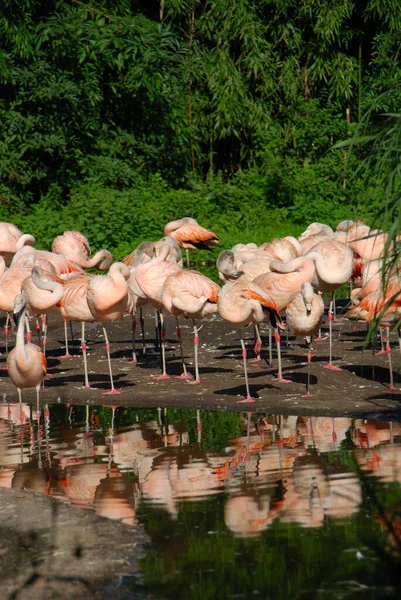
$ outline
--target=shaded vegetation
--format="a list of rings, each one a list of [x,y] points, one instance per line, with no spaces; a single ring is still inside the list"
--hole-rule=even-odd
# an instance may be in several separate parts
[[[0,216],[37,235],[41,247],[48,247],[53,237],[67,228],[79,228],[95,246],[108,245],[118,259],[141,240],[160,237],[165,221],[184,215],[193,216],[222,235],[222,246],[229,246],[239,239],[258,241],[300,230],[311,221],[320,220],[335,225],[338,220],[356,215],[372,222],[380,211],[386,183],[383,179],[372,179],[373,165],[362,161],[373,145],[369,143],[354,153],[334,145],[352,135],[366,111],[374,121],[380,113],[398,111],[401,98],[400,36],[401,17],[395,0],[286,1],[174,0],[119,1],[5,0],[0,19]]]

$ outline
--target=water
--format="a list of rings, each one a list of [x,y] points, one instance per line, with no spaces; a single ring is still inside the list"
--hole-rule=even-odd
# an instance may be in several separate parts
[[[0,408],[0,486],[41,492],[130,525],[142,524],[150,540],[139,574],[126,575],[113,583],[131,597],[207,599],[212,598],[400,598],[401,534],[401,423],[320,417],[304,417],[251,413],[118,408],[51,405],[38,426],[28,405],[24,405],[24,422],[21,426],[18,406],[2,404]]]

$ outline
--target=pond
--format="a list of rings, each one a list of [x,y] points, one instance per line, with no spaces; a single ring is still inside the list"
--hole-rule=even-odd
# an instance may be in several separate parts
[[[138,573],[116,577],[112,587],[134,598],[234,598],[400,598],[401,534],[401,423],[343,418],[286,416],[249,412],[58,405],[46,407],[43,421],[39,426],[29,405],[23,405],[24,417],[21,425],[18,405],[0,404],[0,486],[41,492],[129,525],[141,524],[150,540]]]

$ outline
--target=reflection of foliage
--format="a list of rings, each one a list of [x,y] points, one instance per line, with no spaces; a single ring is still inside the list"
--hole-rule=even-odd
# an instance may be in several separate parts
[[[378,536],[378,525],[366,518],[363,511],[349,523],[339,522],[327,518],[320,530],[300,528],[297,524],[284,524],[277,520],[258,538],[235,538],[225,529],[223,518],[226,497],[222,494],[203,502],[180,503],[177,520],[172,520],[165,512],[141,505],[138,516],[145,525],[151,540],[151,546],[142,564],[143,586],[132,586],[137,593],[141,591],[166,598],[228,598],[235,594],[248,598],[257,592],[266,598],[297,598],[303,593],[315,598],[316,590],[321,589],[327,598],[336,597],[341,589],[339,582],[359,581],[365,586],[377,589],[392,583],[391,568],[386,571],[373,553],[365,550],[361,544],[361,539]],[[357,548],[362,548],[365,557],[361,560]]]

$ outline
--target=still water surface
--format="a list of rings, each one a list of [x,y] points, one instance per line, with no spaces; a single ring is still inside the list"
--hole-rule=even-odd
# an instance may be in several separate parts
[[[77,506],[90,508],[100,515],[132,525],[140,522],[150,539],[139,575],[126,576],[118,584],[131,598],[217,598],[401,598],[401,423],[318,417],[303,417],[253,413],[116,408],[56,405],[47,408],[39,426],[29,406],[24,404],[24,423],[20,423],[19,406],[1,404],[0,409],[0,486],[31,490],[56,497]]]

